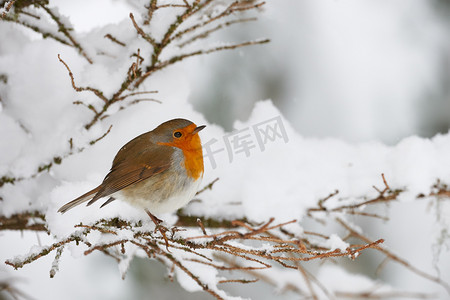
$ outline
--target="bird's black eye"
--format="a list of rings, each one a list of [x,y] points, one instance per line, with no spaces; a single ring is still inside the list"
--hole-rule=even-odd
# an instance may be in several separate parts
[[[176,138],[180,138],[182,135],[182,133],[178,131],[177,131],[172,135]]]

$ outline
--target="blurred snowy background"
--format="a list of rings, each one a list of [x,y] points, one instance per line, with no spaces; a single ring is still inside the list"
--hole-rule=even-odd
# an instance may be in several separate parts
[[[269,152],[268,156],[253,155],[251,163],[241,159],[216,170],[207,170],[205,184],[219,175],[221,180],[210,194],[212,205],[197,210],[217,214],[232,215],[238,211],[214,212],[214,203],[222,201],[225,195],[231,198],[263,196],[268,185],[261,173],[259,158],[265,161],[269,170],[283,172],[273,191],[292,201],[295,195],[302,197],[304,204],[291,208],[295,213],[338,188],[346,196],[366,196],[372,185],[382,186],[380,174],[384,172],[393,187],[406,188],[412,198],[419,193],[427,193],[437,178],[449,183],[450,177],[450,37],[450,0],[269,0],[260,13],[258,21],[230,28],[214,36],[215,40],[251,40],[262,37],[272,39],[268,44],[192,58],[161,73],[145,87],[161,91],[156,97],[163,102],[160,108],[151,103],[128,109],[110,121],[115,125],[109,140],[68,159],[49,176],[42,176],[38,182],[3,186],[0,191],[4,203],[0,204],[0,212],[5,215],[26,209],[30,198],[40,198],[32,207],[53,211],[63,202],[61,194],[68,200],[102,179],[115,152],[124,142],[172,117],[183,116],[198,123],[207,122],[209,130],[202,138],[220,137],[226,132],[253,125],[281,113],[289,132],[289,151]],[[77,81],[85,85],[93,83],[107,89],[121,81],[123,66],[114,65],[96,69],[89,68],[76,52],[14,24],[0,21],[0,75],[5,74],[8,80],[0,81],[0,174],[29,175],[47,155],[64,149],[68,130],[79,122],[80,107],[71,105],[73,101],[91,97],[73,92],[66,72],[55,56],[59,53],[69,63]],[[23,292],[35,299],[210,299],[209,295],[200,292],[190,293],[165,278],[165,270],[159,263],[141,259],[133,260],[126,278],[122,280],[114,261],[101,255],[74,258],[67,255],[60,265],[61,271],[52,279],[48,278],[48,270],[54,257],[47,257],[16,272],[8,266],[0,266],[0,281],[14,281]],[[358,223],[369,236],[385,239],[389,248],[421,269],[450,281],[449,237],[450,221],[448,200],[439,207],[431,201],[405,201],[399,201],[381,209],[392,221],[357,219]],[[342,268],[329,266],[316,276],[331,287],[345,284],[367,286],[370,278],[381,286],[385,283],[400,290],[430,293],[438,299],[449,299],[443,288],[395,265],[375,276],[374,271],[381,257],[364,253],[357,263],[339,261]],[[130,26],[129,13],[136,12],[136,1],[101,0],[51,0],[49,5],[58,7],[60,14],[67,16],[80,36],[87,42],[98,32],[121,28],[123,36],[135,30]],[[27,253],[32,244],[51,244],[51,238],[42,233],[0,232],[0,261]],[[282,293],[282,284],[276,292],[268,285],[257,283],[250,286],[229,286],[230,294],[255,299],[299,299],[295,293]],[[78,221],[77,217],[96,218],[96,208],[64,218],[49,213],[55,232]],[[93,128],[91,133],[79,133],[78,141],[88,141],[101,135],[110,123]],[[357,168],[349,178],[342,178],[343,170],[350,160]],[[234,171],[256,178],[240,185],[241,175],[231,178]],[[269,203],[270,212],[280,218],[284,216],[275,203]],[[7,293],[0,292],[0,299],[9,299]],[[426,139],[440,133],[445,134],[430,141]],[[311,271],[319,269],[320,264],[311,264]],[[46,122],[53,117],[57,125]],[[117,213],[112,207],[105,213]]]
[[[272,99],[299,133],[305,136],[324,137],[334,136],[351,141],[380,140],[389,144],[394,144],[404,137],[416,134],[429,137],[439,132],[447,133],[450,123],[449,76],[450,50],[448,10],[450,5],[448,1],[397,0],[393,1],[306,1],[285,0],[269,2],[259,22],[237,28],[231,34],[242,37],[269,36],[272,42],[267,46],[244,49],[240,57],[233,53],[203,59],[206,72],[196,73],[208,75],[193,88],[191,99],[198,109],[205,113],[208,119],[230,128],[234,120],[247,118],[253,107],[253,102],[262,99]]]

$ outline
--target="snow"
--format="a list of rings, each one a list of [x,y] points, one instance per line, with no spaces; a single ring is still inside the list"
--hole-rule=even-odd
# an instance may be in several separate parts
[[[336,234],[331,234],[324,244],[324,246],[331,249],[331,250],[338,249],[342,252],[345,252],[349,246],[349,244],[345,242]]]
[[[60,0],[51,0],[50,3],[53,6],[58,7],[61,14],[70,16],[70,20],[74,27],[75,31],[84,33],[85,32],[89,32],[94,28],[102,27],[106,24],[120,22],[120,20],[127,19],[131,8],[129,4],[121,1],[117,1],[99,0],[95,1],[85,0],[79,0],[75,2]],[[107,9],[107,13],[99,13],[97,12]],[[82,7],[85,9],[78,9]]]
[[[373,236],[386,238],[386,245],[419,267],[433,274],[438,266],[443,278],[449,279],[449,271],[442,262],[447,262],[450,206],[447,201],[417,200],[418,194],[429,195],[438,179],[450,184],[450,132],[427,139],[412,135],[390,146],[374,140],[351,142],[332,137],[306,137],[295,128],[312,118],[324,119],[330,116],[311,113],[317,108],[294,109],[285,114],[269,99],[257,101],[249,117],[233,123],[233,129],[227,131],[198,112],[188,100],[192,90],[187,65],[178,65],[157,72],[140,87],[139,91],[159,91],[150,96],[162,102],[144,102],[121,109],[125,102],[114,104],[108,111],[108,117],[98,122],[88,130],[84,126],[94,117],[91,111],[72,102],[79,101],[100,108],[104,103],[90,92],[76,93],[72,88],[67,69],[57,60],[57,53],[71,67],[77,86],[90,86],[102,90],[107,97],[116,92],[134,58],[129,57],[140,48],[142,56],[148,60],[152,49],[137,35],[127,15],[120,13],[115,23],[98,27],[78,36],[96,63],[91,65],[73,49],[47,39],[30,38],[19,27],[0,22],[0,40],[12,42],[0,44],[0,73],[7,75],[7,84],[0,83],[0,175],[20,177],[14,184],[6,184],[0,188],[0,215],[6,216],[35,210],[45,214],[50,237],[40,233],[41,245],[35,235],[27,232],[22,240],[16,232],[1,233],[0,240],[11,247],[0,247],[0,261],[11,257],[15,262],[32,253],[37,253],[58,239],[67,237],[74,233],[76,224],[91,224],[102,218],[119,217],[134,223],[143,220],[144,229],[152,229],[153,225],[144,212],[118,200],[100,209],[101,201],[88,207],[82,205],[62,215],[56,211],[60,206],[97,186],[108,172],[115,153],[129,140],[171,118],[182,117],[207,126],[200,134],[204,145],[217,152],[205,158],[204,186],[219,177],[212,190],[207,190],[197,197],[202,201],[189,203],[183,210],[185,214],[228,220],[243,218],[258,223],[274,218],[276,223],[298,220],[285,228],[301,237],[310,227],[306,211],[337,189],[339,194],[325,203],[329,209],[379,195],[373,185],[383,190],[382,172],[392,190],[402,190],[396,203],[392,205],[392,227],[371,231],[371,227],[352,219],[350,223],[359,232],[368,231]],[[135,257],[143,256],[137,246],[126,243],[126,256],[118,265],[119,272],[105,274],[99,266],[109,271],[111,265],[103,261],[100,255],[84,257],[85,246],[67,245],[58,265],[52,263],[55,253],[16,272],[19,277],[30,279],[30,291],[38,291],[40,286],[56,286],[53,298],[43,288],[38,295],[46,299],[60,299],[76,280],[92,292],[92,298],[124,297],[132,284],[119,280],[131,271],[130,265]],[[314,45],[322,49],[338,45],[337,56],[354,55],[355,63],[347,72],[353,75],[342,79],[357,83],[354,89],[344,91],[330,83],[341,74],[329,74],[325,82],[332,88],[324,89],[311,85],[302,97],[322,100],[337,92],[336,97],[346,99],[364,98],[378,93],[368,83],[355,80],[363,71],[357,67],[367,60],[367,49],[374,46],[373,41],[362,45],[364,51],[360,53],[356,44],[349,51],[333,34],[328,45]],[[377,291],[391,291],[408,283],[397,271],[377,282],[364,275],[351,273],[342,267],[326,264],[318,268],[317,279],[331,291],[341,290],[364,291],[377,287]],[[394,83],[392,77],[403,78],[413,64],[425,71],[422,80],[431,85],[429,67],[421,56],[423,49],[406,56],[399,63],[404,69],[395,68],[386,78],[379,76],[386,73],[386,65],[374,63],[369,70],[371,81],[381,81],[388,86]],[[316,27],[319,32],[331,32],[329,26],[346,32],[353,24],[341,24],[339,20],[354,13],[329,0],[315,8],[318,24],[330,19],[326,28]],[[275,281],[275,287],[280,291],[290,285],[302,290],[309,289],[299,271],[276,268],[261,271]],[[209,266],[187,261],[185,265],[213,290],[227,299],[244,299],[219,290],[218,283],[223,274]],[[386,131],[379,120],[370,120],[348,111],[352,118],[342,123],[354,128],[356,137],[374,136],[367,127],[377,131]],[[317,239],[324,247],[345,251],[349,245],[339,233],[331,233],[326,240]],[[179,268],[175,268],[176,279],[186,291],[193,292],[203,290]],[[412,97],[422,92],[408,88],[415,83],[404,83],[402,78],[398,84],[403,87],[384,101]],[[90,234],[90,241],[100,244],[131,237],[131,231],[118,236],[98,233]],[[371,32],[386,33],[396,17],[389,14],[381,32],[371,27],[363,15],[357,21]],[[332,61],[316,60],[313,67],[317,72],[310,75],[317,79],[325,76],[319,71]],[[400,131],[408,132],[414,123],[408,112],[404,118],[400,118]],[[439,287],[413,278],[418,288],[440,292]],[[53,161],[55,157],[62,157],[62,164],[53,163],[50,172],[38,172],[38,168]],[[154,15],[155,22],[171,23],[166,10]],[[162,37],[164,26],[147,28],[157,40]],[[128,46],[122,47],[102,37],[109,32]],[[198,236],[201,232],[197,228],[177,233],[181,236]],[[173,214],[159,216],[170,226],[177,221]],[[50,269],[57,271],[53,283],[43,278]],[[405,222],[414,234],[413,242],[402,230]],[[186,252],[174,250],[174,257],[181,259],[191,258]],[[113,125],[111,132],[93,146],[88,143],[103,135]],[[384,2],[372,18],[380,17],[388,3]],[[404,51],[387,47],[382,49],[388,55]],[[164,57],[169,57],[180,49],[173,47]],[[350,0],[358,12],[363,5]],[[348,69],[340,64],[332,66],[334,70]],[[270,250],[270,244],[263,244],[257,249]],[[199,44],[195,43],[182,51],[186,53]],[[435,210],[430,212],[425,201],[429,201]],[[81,298],[80,289],[70,297]],[[371,109],[361,103],[357,110]],[[328,123],[343,122],[344,116]],[[16,273],[6,268],[7,277]],[[399,33],[388,34],[390,41]],[[327,220],[328,215],[324,212],[320,219]],[[139,25],[143,16],[135,16]],[[0,283],[4,272],[1,268]]]
[[[450,142],[450,135],[439,135],[430,140],[411,136],[392,148],[379,143],[372,142],[353,145],[336,139],[305,139],[296,133],[287,121],[283,119],[289,139],[287,143],[280,138],[269,144],[263,152],[256,148],[251,149],[251,156],[247,157],[243,154],[236,154],[231,163],[224,151],[216,155],[217,168],[213,169],[207,163],[204,182],[208,182],[217,177],[221,178],[211,191],[207,191],[208,202],[193,205],[191,209],[209,216],[220,217],[222,210],[217,207],[218,202],[223,205],[232,202],[241,202],[242,204],[229,207],[233,215],[242,215],[259,222],[274,216],[279,221],[301,218],[304,214],[306,208],[314,206],[316,201],[339,189],[339,197],[354,199],[363,195],[374,196],[378,193],[372,188],[374,184],[384,189],[380,174],[384,173],[392,189],[408,189],[401,195],[401,199],[413,201],[418,194],[429,194],[438,177],[445,182],[450,179],[450,175],[446,170],[447,153]],[[280,114],[270,101],[258,102],[248,121],[234,124],[237,130],[247,128]],[[206,140],[216,137],[218,133],[205,131]]]
[[[386,286],[382,286],[379,282],[378,284],[366,276],[362,276],[358,274],[353,274],[344,270],[344,269],[338,267],[330,264],[327,264],[320,270],[318,275],[318,279],[325,283],[330,291],[345,291],[351,289],[355,292],[366,292],[370,291],[373,292],[375,291],[380,292],[387,291],[391,291],[392,289]]]

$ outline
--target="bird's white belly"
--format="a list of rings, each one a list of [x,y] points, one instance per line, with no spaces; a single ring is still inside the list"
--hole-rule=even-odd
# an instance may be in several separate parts
[[[128,193],[125,194],[123,191],[119,191],[114,194],[114,197],[121,200],[129,203],[134,206],[142,208],[147,209],[153,214],[159,214],[164,213],[173,212],[186,205],[195,195],[199,188],[201,182],[202,176],[196,180],[185,184],[184,188],[170,196],[164,199],[157,193],[151,193],[151,192],[146,195],[139,194],[131,195]]]

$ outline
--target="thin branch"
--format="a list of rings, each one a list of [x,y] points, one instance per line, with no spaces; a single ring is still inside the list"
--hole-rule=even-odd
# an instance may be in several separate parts
[[[104,37],[109,39],[113,42],[123,47],[126,47],[126,44],[120,41],[116,38],[114,37],[110,34],[106,34]]]
[[[308,289],[309,290],[312,297],[312,299],[317,300],[319,299],[316,293],[315,292],[311,282],[309,278],[308,274],[304,268],[299,264],[295,264],[302,275],[304,279]]]
[[[110,125],[110,127],[108,129],[103,135],[96,139],[89,142],[90,145],[94,145],[95,144],[99,141],[101,140],[109,134],[113,126],[114,125]]]
[[[177,63],[189,57],[209,54],[215,52],[226,50],[231,50],[243,47],[254,45],[259,45],[268,43],[271,41],[268,39],[260,39],[262,40],[257,40],[244,42],[240,43],[216,47],[204,50],[200,50],[193,52],[173,57],[165,61],[159,63],[145,73],[135,82],[134,86],[137,87],[152,74],[155,72],[175,63]]]
[[[78,92],[86,91],[90,91],[92,92],[103,101],[108,104],[108,100],[103,94],[100,90],[90,87],[80,87],[76,86],[73,74],[71,70],[67,64],[60,56],[60,54],[57,55],[60,62],[64,65],[68,72],[70,77],[73,89],[77,91]]]
[[[64,159],[69,157],[74,154],[83,152],[87,147],[81,147],[76,149],[76,151],[73,151],[74,145],[73,138],[69,138],[69,148],[67,152],[60,155],[54,156],[51,160],[46,162],[39,165],[35,173],[27,177],[13,177],[4,175],[0,177],[0,188],[5,184],[14,184],[21,181],[35,178],[44,172],[49,171],[55,165],[60,165]],[[90,141],[89,146],[93,145],[102,139],[110,132],[111,128],[110,128],[103,135],[96,139]],[[32,214],[37,212],[27,212],[18,215],[22,217],[29,218],[28,214]],[[35,227],[39,229],[33,229],[41,231],[46,229],[39,226]],[[11,216],[12,222],[14,222],[15,216]],[[27,228],[20,227],[22,230]],[[0,230],[2,229],[0,222]],[[2,217],[0,215],[0,220]]]
[[[216,292],[210,289],[207,284],[204,283],[187,268],[180,262],[172,256],[171,255],[165,257],[169,259],[169,260],[181,270],[194,280],[202,289],[210,294],[217,299],[221,300],[223,298],[219,296]]]
[[[198,195],[202,193],[207,190],[212,190],[213,186],[219,179],[218,177],[216,178],[211,182],[203,188],[196,193],[196,195]]]
[[[197,222],[202,231],[202,233],[206,236],[207,234],[204,226],[200,218],[197,218]]]
[[[147,8],[147,17],[144,21],[144,25],[146,25],[150,24],[151,20],[152,20],[153,14],[157,8],[157,0],[150,0],[150,4]]]
[[[390,251],[382,247],[376,247],[375,249],[381,252],[394,261],[402,265],[406,268],[420,276],[436,283],[444,287],[450,295],[450,285],[442,280],[442,279],[436,276],[431,275],[411,265],[410,263],[396,255]],[[369,244],[373,242],[368,238],[354,230],[353,228],[340,218],[338,216],[335,220],[351,233],[351,235]]]
[[[58,31],[62,33],[71,43],[72,46],[77,49],[80,54],[91,64],[93,64],[92,60],[87,54],[80,44],[72,35],[69,31],[73,29],[67,28],[65,24],[63,24],[58,16],[51,9],[44,5],[38,2],[36,5],[40,6],[44,11],[46,11],[49,16],[55,21],[58,26]]]
[[[321,211],[332,212],[345,212],[351,214],[358,214],[366,216],[370,216],[384,219],[383,217],[376,215],[371,215],[367,213],[359,213],[355,211],[355,209],[363,207],[377,203],[387,203],[396,200],[401,190],[397,190],[395,191],[391,190],[385,178],[384,174],[381,174],[385,188],[381,190],[373,186],[375,190],[380,194],[375,198],[349,205],[343,205],[335,207],[331,209],[324,206],[325,201],[327,201],[339,193],[336,191],[324,199],[318,202],[318,207],[309,208],[307,214],[312,217],[312,213]]]
[[[214,17],[210,18],[207,20],[201,23],[199,23],[187,28],[184,30],[179,32],[171,38],[170,37],[170,42],[176,39],[178,39],[185,35],[198,29],[206,26],[233,13],[237,11],[240,11],[249,10],[261,7],[266,3],[262,2],[246,6],[242,6],[239,1],[234,1],[234,2],[230,4],[227,8],[222,11],[222,13],[218,14]]]
[[[162,8],[188,8],[192,7],[190,5],[182,4],[163,4],[165,5],[161,5],[157,6],[157,9]]]
[[[228,280],[222,280],[218,281],[219,284],[228,283],[241,283],[243,284],[254,283],[260,280],[258,279],[254,279],[250,280],[246,279],[232,279]]]
[[[206,30],[205,31],[195,35],[187,40],[177,45],[181,48],[197,40],[202,39],[208,38],[211,34],[215,32],[230,26],[236,24],[247,22],[255,21],[258,19],[256,18],[248,18],[244,19],[241,19],[225,22],[216,26],[216,27]]]
[[[35,25],[30,24],[25,21],[17,19],[13,17],[7,15],[2,19],[5,21],[14,22],[25,27],[30,29],[39,34],[44,38],[51,38],[60,43],[68,46],[72,46],[69,42],[62,38],[57,36],[58,35],[53,34],[53,32],[47,31],[42,28]],[[25,11],[21,13],[25,14]]]
[[[129,16],[135,28],[139,35],[152,45],[153,47],[157,47],[159,46],[154,39],[150,35],[146,34],[140,26],[138,26],[134,18],[134,16],[131,12],[129,15]]]
[[[158,93],[158,91],[142,91],[138,92],[135,92],[127,94],[117,98],[119,100],[117,101],[123,100],[129,97],[137,95],[150,94]],[[160,101],[159,101],[160,103],[162,102]],[[157,101],[156,99],[155,101]]]
[[[121,245],[127,242],[131,242],[130,241],[129,239],[122,239],[111,243],[107,243],[94,246],[84,252],[84,256],[85,255],[91,254],[94,251],[104,251],[108,248],[118,245]]]

